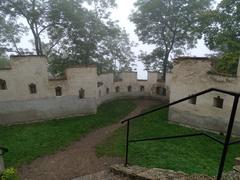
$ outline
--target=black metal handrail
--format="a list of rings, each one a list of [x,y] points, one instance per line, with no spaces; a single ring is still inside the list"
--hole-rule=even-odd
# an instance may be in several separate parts
[[[238,105],[240,94],[240,93],[233,92],[215,88],[211,88],[206,90],[205,90],[187,97],[178,100],[168,104],[140,114],[126,119],[120,122],[122,123],[126,123],[127,121],[126,143],[125,148],[126,148],[125,157],[125,166],[129,165],[128,164],[128,157],[129,143],[133,143],[145,141],[162,140],[172,139],[179,138],[184,138],[198,136],[204,136],[209,138],[218,143],[219,143],[224,146],[222,153],[221,159],[219,165],[217,180],[221,180],[222,175],[224,167],[226,157],[228,149],[228,146],[231,145],[240,143],[240,140],[234,141],[235,142],[230,142],[231,137],[232,133],[232,130],[235,118],[236,112]],[[187,134],[171,136],[161,137],[155,137],[140,139],[129,140],[129,138],[130,122],[138,118],[146,115],[174,105],[182,102],[202,95],[211,92],[214,91],[234,96],[234,99],[231,112],[230,118],[228,124],[227,133],[224,142],[221,141],[214,137],[209,135],[210,134],[203,133]]]
[[[8,152],[8,149],[4,147],[0,147],[1,153],[0,155],[3,155]]]

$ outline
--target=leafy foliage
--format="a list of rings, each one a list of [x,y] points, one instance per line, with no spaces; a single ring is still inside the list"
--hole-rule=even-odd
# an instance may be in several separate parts
[[[0,180],[19,180],[19,177],[17,175],[16,169],[12,168],[8,168],[4,170],[2,174],[1,176],[0,174]]]
[[[0,56],[1,56],[6,52],[15,52],[21,55],[22,53],[23,55],[23,49],[19,48],[18,49],[18,44],[20,41],[21,37],[26,29],[22,24],[16,24],[15,20],[13,19],[4,19],[3,16],[0,16],[0,27],[1,25],[0,34]]]
[[[240,45],[240,28],[239,30],[240,24],[240,2],[235,0],[222,0],[215,10],[208,11],[205,15],[205,40],[206,44],[211,50],[215,50],[219,52],[228,53],[239,53]]]
[[[37,55],[47,55],[50,59],[50,69],[54,73],[58,74],[63,72],[63,69],[71,65],[80,64],[88,65],[91,64],[97,64],[99,68],[99,72],[118,70],[116,66],[120,64],[120,70],[128,68],[134,58],[131,48],[132,43],[130,41],[126,32],[119,27],[116,23],[110,19],[110,10],[116,6],[115,0],[58,0],[54,1],[46,0],[28,0],[24,1],[12,0],[0,2],[0,13],[12,19],[14,23],[12,27],[15,33],[20,26],[19,19],[23,19],[27,22],[28,28],[32,34],[34,39],[33,43],[35,47],[35,51]],[[15,37],[19,43],[21,35]],[[10,23],[5,23],[4,27],[5,27]],[[22,53],[17,50],[18,55]],[[14,42],[9,38],[10,42]]]
[[[57,41],[61,42],[59,47],[55,48],[50,56],[53,60],[51,63],[53,71],[59,70],[57,66],[65,67],[65,65],[69,65],[82,64],[86,65],[93,64],[97,64],[99,73],[106,72],[112,72],[116,70],[117,62],[122,65],[121,69],[125,69],[130,67],[129,64],[135,59],[131,50],[131,44],[125,31],[121,30],[116,24],[109,19],[107,19],[105,24],[102,19],[99,19],[99,9],[94,13],[83,7],[75,4],[71,4],[67,1],[59,1],[59,4],[55,1],[52,5],[50,14],[49,16],[55,24],[61,24],[56,31],[56,27],[50,28],[49,34],[53,42]],[[55,63],[57,59],[61,63]],[[71,24],[69,24],[69,19],[71,19]],[[104,15],[101,11],[100,16]],[[105,20],[106,15],[104,17]]]
[[[10,66],[10,64],[8,60],[5,56],[1,55],[3,56],[0,56],[0,69],[3,68],[11,67]]]
[[[159,69],[159,68],[163,70],[164,78],[167,70],[168,62],[170,54],[180,54],[186,49],[194,47],[198,38],[201,38],[201,16],[203,12],[209,9],[211,0],[192,1],[188,0],[144,0],[138,0],[136,4],[135,3],[136,10],[131,16],[131,21],[136,24],[136,32],[140,40],[144,43],[156,45],[156,49],[149,55],[143,54],[140,56],[148,69]]]
[[[233,0],[222,0],[218,5],[216,9],[207,11],[204,15],[204,20],[203,22],[205,38],[205,44],[212,50],[217,51],[219,56],[214,67],[218,74],[219,73],[235,75],[237,71],[238,61],[240,54],[240,28],[239,30],[240,24],[240,2]]]
[[[10,18],[15,20],[15,24],[17,27],[20,23],[17,22],[18,18],[23,18],[27,21],[28,27],[31,31],[34,38],[34,42],[36,54],[39,55],[43,55],[41,39],[41,36],[44,31],[48,26],[48,22],[45,21],[45,18],[48,12],[48,5],[47,0],[30,0],[22,1],[14,0],[11,0],[7,1],[1,1],[0,4],[0,12],[5,16],[9,16]]]
[[[162,72],[164,71],[164,67],[165,65],[167,70],[170,69],[171,65],[171,63],[170,61],[166,61],[164,65],[164,60],[162,60],[162,58],[164,55],[164,50],[160,48],[156,48],[149,54],[148,54],[145,52],[141,51],[141,55],[140,53],[139,57],[144,64],[147,70],[157,71]]]
[[[225,53],[224,55],[217,58],[214,63],[212,73],[220,74],[225,75],[229,75],[236,76],[237,72],[239,57],[235,55],[237,54],[231,53]]]

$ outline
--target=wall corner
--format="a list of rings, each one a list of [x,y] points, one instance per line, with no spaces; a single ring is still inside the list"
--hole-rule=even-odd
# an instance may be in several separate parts
[[[240,55],[238,61],[237,73],[237,77],[240,77]]]

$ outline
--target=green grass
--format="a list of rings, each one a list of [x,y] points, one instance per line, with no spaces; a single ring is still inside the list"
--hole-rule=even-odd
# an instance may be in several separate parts
[[[39,123],[28,124],[24,125],[9,126],[9,127],[0,126],[0,145],[9,149],[9,151],[4,157],[5,162],[8,167],[12,166],[16,167],[23,164],[28,163],[39,157],[49,154],[53,153],[67,146],[73,142],[77,140],[85,134],[96,128],[100,128],[118,121],[125,116],[131,111],[135,108],[135,104],[131,101],[127,100],[119,100],[104,104],[100,106],[96,115],[92,115],[81,117],[77,117],[67,118],[60,120],[56,120]]]
[[[138,165],[148,167],[156,167],[181,171],[192,174],[193,173],[198,173],[212,175],[216,175],[223,146],[205,137],[200,136],[196,137],[158,141],[149,141],[145,142],[131,143],[129,147],[129,163],[133,165]],[[137,121],[131,122],[130,133],[130,139],[134,139],[150,137],[157,137],[198,132],[197,130],[192,129],[172,124],[167,123],[168,111],[163,109],[162,111],[156,112],[139,119]],[[126,128],[121,128],[115,132],[113,136],[108,139],[102,144],[98,145],[96,149],[98,156],[104,156],[102,155],[124,157],[125,149],[125,134]],[[240,145],[234,145],[229,148],[227,160],[225,166],[225,171],[232,170],[234,163],[234,158],[240,155]],[[225,137],[212,134],[216,137],[223,140]]]

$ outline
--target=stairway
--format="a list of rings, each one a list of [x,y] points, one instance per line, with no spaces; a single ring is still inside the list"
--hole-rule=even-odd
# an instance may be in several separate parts
[[[147,168],[136,166],[131,166],[125,167],[122,165],[115,165],[111,167],[111,171],[115,174],[120,174],[130,178],[128,179],[132,179],[151,180],[214,180],[214,178],[205,175],[197,174],[190,175],[182,172],[180,171],[176,171],[164,169],[156,168]]]
[[[102,171],[101,171],[94,174],[87,175],[80,177],[72,179],[73,180],[129,180],[129,178],[128,177],[124,177],[120,175],[118,175],[106,170]]]
[[[72,179],[73,180],[129,180],[133,179],[148,180],[213,180],[217,178],[215,177],[211,177],[206,175],[196,174],[189,175],[180,171],[176,171],[157,168],[153,168],[151,169],[142,167],[134,166],[128,166],[126,167],[122,165],[114,165],[109,169],[111,170],[106,170],[98,172],[97,173],[84,176]],[[240,158],[236,158],[235,161],[236,161],[235,166],[234,166],[232,171],[223,174],[222,180],[240,180]]]
[[[236,171],[240,173],[240,157],[236,157],[238,158],[235,158],[235,166],[233,167],[234,171]]]
[[[229,173],[224,174],[223,179],[224,180],[240,180],[240,157],[236,157],[238,158],[235,158],[235,166],[233,167],[233,171],[227,172]]]

